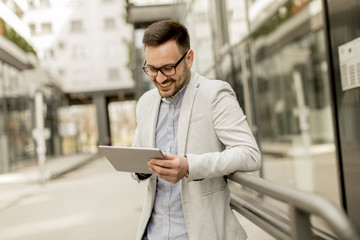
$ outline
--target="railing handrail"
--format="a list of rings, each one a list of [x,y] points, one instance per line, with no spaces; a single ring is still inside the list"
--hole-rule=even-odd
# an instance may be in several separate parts
[[[302,191],[285,186],[245,173],[237,172],[228,176],[229,179],[251,189],[288,204],[291,210],[291,220],[292,224],[291,229],[292,239],[305,239],[311,235],[310,215],[315,215],[322,218],[327,223],[330,228],[340,239],[347,240],[359,240],[357,233],[344,212],[329,201],[318,195]]]

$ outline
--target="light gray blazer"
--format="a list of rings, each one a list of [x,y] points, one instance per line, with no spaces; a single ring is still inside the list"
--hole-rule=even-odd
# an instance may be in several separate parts
[[[225,176],[237,171],[254,171],[260,168],[261,162],[261,155],[255,140],[249,128],[244,115],[229,84],[223,81],[206,79],[195,72],[191,70],[191,79],[184,96],[179,118],[178,135],[178,155],[187,155],[189,167],[189,177],[181,180],[181,197],[184,216],[189,238],[194,240],[203,239],[214,239],[223,240],[246,239],[246,234],[236,218],[230,207],[230,193]],[[140,147],[155,147],[155,130],[161,98],[156,88],[145,93],[139,100],[136,109],[137,126],[134,137],[133,146]],[[148,180],[147,193],[140,221],[136,239],[140,239],[144,233],[153,208],[156,190],[156,176],[152,175]],[[138,180],[135,174],[131,175]]]

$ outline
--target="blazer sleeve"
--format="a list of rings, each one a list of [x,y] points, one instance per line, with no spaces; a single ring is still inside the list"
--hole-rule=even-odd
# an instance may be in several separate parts
[[[246,118],[237,100],[234,92],[228,83],[221,81],[217,81],[217,86],[212,88],[214,93],[208,95],[210,104],[212,122],[214,130],[219,140],[224,145],[224,151],[210,152],[202,154],[187,154],[189,169],[189,180],[208,178],[223,176],[239,171],[254,171],[259,169],[261,165],[261,155],[255,139],[247,123]]]
[[[144,119],[142,115],[142,111],[144,108],[144,102],[147,102],[143,99],[147,98],[144,96],[142,96],[139,100],[136,106],[136,120],[137,126],[135,130],[134,137],[132,143],[132,147],[142,147],[140,134],[139,132],[139,128],[140,124],[144,124],[140,121]],[[132,178],[136,181],[138,182],[143,181],[149,178],[152,174],[134,173],[130,173]]]

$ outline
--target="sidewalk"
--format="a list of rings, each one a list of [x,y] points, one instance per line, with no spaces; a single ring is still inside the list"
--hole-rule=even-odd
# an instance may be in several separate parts
[[[38,165],[26,167],[21,169],[10,173],[0,174],[0,211],[5,208],[14,204],[18,201],[27,196],[36,193],[41,187],[40,181],[40,177]],[[82,166],[87,163],[97,158],[103,156],[97,153],[81,153],[81,154],[61,156],[54,158],[47,159],[46,164],[46,171],[45,175],[46,177],[45,182],[59,177]]]
[[[46,164],[46,171],[45,175],[47,180],[54,179],[75,169],[100,156],[96,153],[90,154],[92,153],[80,153],[82,154],[59,156],[59,157],[47,159]],[[30,166],[10,173],[0,174],[0,184],[9,183],[28,183],[39,182],[39,172],[37,164],[36,166]]]
[[[136,232],[144,197],[145,197],[146,187],[145,183],[139,184],[132,180],[127,173],[119,173],[114,171],[110,164],[104,161],[98,161],[96,167],[101,171],[106,171],[110,168],[112,174],[105,175],[110,178],[112,184],[108,189],[115,189],[110,192],[103,191],[104,196],[112,196],[106,204],[97,204],[98,207],[91,209],[94,215],[90,215],[89,219],[79,221],[88,224],[92,223],[91,219],[95,216],[96,218],[95,222],[106,214],[114,207],[122,210],[120,219],[116,211],[114,216],[110,217],[117,220],[123,228],[129,230],[130,234]],[[13,206],[29,201],[37,201],[40,199],[35,196],[42,196],[47,185],[40,184],[37,165],[14,172],[6,174],[0,174],[0,212],[5,211]],[[47,160],[48,181],[61,176],[91,161],[104,156],[99,154],[77,154],[79,155],[63,156]],[[236,216],[246,231],[250,240],[260,239],[265,240],[275,240],[271,236],[251,222],[243,216],[235,212]],[[60,228],[68,225],[61,221],[64,219],[59,216],[59,219],[52,219],[47,222],[39,224],[38,222],[28,223],[15,227],[18,232],[26,231],[15,235],[35,232],[40,229],[48,230],[53,228],[52,222]],[[108,181],[108,178],[99,177],[90,182],[95,192],[101,192],[103,181]],[[108,229],[109,224],[103,227],[100,220],[96,227],[98,229]],[[91,201],[88,201],[81,210],[86,209],[86,206],[91,206]],[[79,204],[79,199],[73,198],[73,204]],[[66,222],[74,220],[73,216],[66,218]],[[80,222],[74,222],[76,227]],[[121,234],[126,235],[128,231],[126,231]],[[114,229],[119,229],[117,224]],[[87,189],[83,194],[87,195]],[[13,231],[11,228],[5,231]],[[129,239],[128,237],[118,239]],[[100,214],[98,218],[96,214]]]

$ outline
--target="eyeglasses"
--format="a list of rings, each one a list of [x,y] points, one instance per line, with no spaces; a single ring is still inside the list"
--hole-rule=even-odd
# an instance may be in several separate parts
[[[159,70],[163,75],[167,76],[171,76],[176,74],[176,68],[185,57],[187,55],[188,51],[186,51],[184,55],[180,58],[178,62],[175,63],[175,65],[166,65],[159,68],[151,67],[153,66],[148,66],[146,65],[147,61],[145,61],[143,66],[142,67],[144,71],[148,76],[153,77],[157,76]]]

